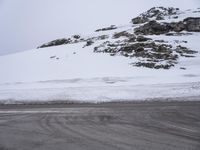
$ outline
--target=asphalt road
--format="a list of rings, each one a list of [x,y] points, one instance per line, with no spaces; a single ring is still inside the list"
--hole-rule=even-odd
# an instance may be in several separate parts
[[[142,102],[138,103],[118,103],[92,104],[65,104],[43,105],[14,105],[0,106],[0,150],[200,150],[200,102]]]

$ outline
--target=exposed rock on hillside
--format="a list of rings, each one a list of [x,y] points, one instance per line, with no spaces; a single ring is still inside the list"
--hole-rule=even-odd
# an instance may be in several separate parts
[[[138,58],[138,62],[132,63],[132,65],[140,67],[142,66],[145,67],[159,69],[163,68],[164,69],[168,69],[176,64],[179,57],[179,54],[186,55],[191,52],[192,54],[192,51],[180,49],[181,48],[174,49],[171,45],[161,44],[157,44],[153,42],[138,42],[131,44],[126,43],[126,41],[119,41],[112,43],[108,41],[94,48],[94,52],[100,52],[109,53],[113,56],[114,55],[122,55],[126,57],[134,58]]]
[[[152,8],[146,12],[141,14],[137,17],[132,19],[132,23],[135,24],[139,24],[147,22],[151,20],[164,20],[164,17],[169,16],[169,17],[173,15],[176,15],[179,9],[178,8],[168,7],[170,8],[158,7],[154,7]],[[176,16],[175,16],[173,17],[178,17]]]
[[[180,54],[180,56],[187,57],[196,57],[192,54],[196,54],[197,52],[198,51],[191,50],[186,47],[184,47],[180,45],[178,45],[175,50],[176,52]]]
[[[46,43],[38,47],[38,48],[42,48],[54,46],[64,45],[68,44],[72,44],[81,42],[85,42],[86,43],[84,47],[92,45],[95,42],[93,41],[104,40],[110,37],[108,35],[104,35],[96,36],[92,37],[84,38],[79,35],[74,35],[70,38],[65,38],[54,40],[48,43]]]
[[[105,31],[117,29],[118,28],[114,25],[110,25],[112,26],[100,29],[97,29],[95,32]]]
[[[173,44],[163,39],[154,39],[154,36],[149,35],[155,35],[159,37],[158,35],[163,35],[160,37],[169,36],[184,36],[194,34],[191,32],[200,32],[200,17],[190,17],[186,16],[179,18],[179,14],[185,14],[177,8],[169,7],[170,8],[158,7],[153,7],[153,8],[133,19],[132,18],[132,23],[127,29],[127,26],[122,26],[118,27],[114,25],[96,30],[95,36],[87,37],[82,37],[79,35],[75,35],[69,38],[58,39],[42,45],[38,48],[61,45],[66,44],[72,44],[82,42],[83,44],[83,48],[90,47],[96,53],[108,53],[112,56],[118,55],[131,58],[134,61],[130,64],[137,67],[145,67],[157,69],[169,69],[177,64],[180,57],[194,57],[197,52],[186,47],[181,45],[188,42],[184,40],[174,39]],[[194,11],[195,15],[200,11]],[[177,17],[179,19],[176,21]],[[172,20],[170,23],[170,18]]]
[[[68,44],[76,43],[85,40],[83,39],[82,39],[80,35],[74,35],[70,38],[65,38],[54,40],[50,42],[44,44],[38,47],[39,48],[43,48],[48,47],[61,45]]]
[[[153,39],[142,36],[138,36],[137,39],[138,42],[143,42],[148,41]]]
[[[67,39],[63,38],[64,39],[60,39],[54,40],[48,43],[42,45],[37,48],[43,48],[47,47],[56,46],[60,45],[67,44],[71,43],[71,39]]]
[[[184,31],[195,32],[200,32],[200,18],[187,18],[182,21],[177,22],[165,23],[160,23],[154,20],[147,23],[137,28],[135,28],[135,34],[151,35],[155,34],[156,35],[165,34],[171,31],[178,32]]]
[[[155,21],[151,21],[142,26],[139,27],[134,30],[135,32],[135,34],[140,35],[138,34],[149,35],[156,34],[156,35],[168,33],[170,30],[169,26],[165,25],[167,24],[162,24],[157,22],[154,20]]]
[[[183,20],[184,25],[185,23],[186,25],[185,29],[190,32],[200,32],[200,17],[194,18],[195,17],[190,17]]]
[[[131,38],[135,38],[135,35],[130,33],[126,31],[121,31],[123,32],[114,33],[113,38],[118,39],[116,38],[124,37]]]

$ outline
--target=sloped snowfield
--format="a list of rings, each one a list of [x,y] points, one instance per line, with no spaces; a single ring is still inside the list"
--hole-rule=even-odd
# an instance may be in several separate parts
[[[162,69],[152,69],[141,67],[135,67],[129,64],[137,60],[134,58],[123,57],[119,55],[114,56],[104,53],[93,53],[94,47],[109,39],[96,41],[93,45],[83,48],[85,44],[83,41],[75,44],[71,44],[31,50],[10,55],[0,56],[0,103],[14,103],[37,102],[66,101],[85,102],[98,102],[121,101],[154,100],[166,100],[170,99],[183,100],[199,100],[200,94],[200,33],[195,32],[189,35],[179,36],[153,35],[147,36],[155,40],[162,40],[166,41],[174,46],[180,44],[178,41],[187,41],[187,43],[181,43],[181,45],[197,51],[199,52],[193,58],[180,57],[176,66],[168,70]],[[132,31],[134,27],[130,24],[125,26],[122,26],[115,30],[96,33],[95,34],[101,35],[106,34],[111,35],[117,31]],[[115,40],[110,37],[109,38],[110,41]],[[188,15],[192,15],[190,11]]]

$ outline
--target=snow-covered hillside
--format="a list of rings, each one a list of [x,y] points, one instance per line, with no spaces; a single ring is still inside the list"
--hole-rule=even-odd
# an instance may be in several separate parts
[[[36,49],[4,56],[0,56],[0,103],[11,103],[43,101],[79,101],[90,102],[136,100],[163,99],[186,97],[182,100],[189,100],[188,97],[192,97],[199,100],[200,92],[200,25],[199,21],[200,13],[200,9],[182,11],[177,9],[166,9],[161,7],[159,8],[153,8],[134,19],[129,23],[123,26],[117,26],[113,25],[106,28],[98,29],[93,33],[86,36],[82,35],[76,35],[69,38],[58,39],[40,46]],[[194,22],[191,23],[191,18],[187,17],[193,17]]]

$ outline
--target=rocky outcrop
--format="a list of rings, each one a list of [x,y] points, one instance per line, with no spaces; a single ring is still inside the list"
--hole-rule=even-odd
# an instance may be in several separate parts
[[[184,18],[183,22],[186,26],[185,25],[185,30],[191,32],[200,32],[200,17],[194,18],[195,17],[190,17],[185,19]]]
[[[188,33],[182,32],[172,32],[164,34],[167,36],[185,36],[192,35],[192,33],[186,32]]]
[[[147,17],[143,16],[138,16],[140,17],[133,18],[132,21],[133,24],[141,24],[149,21],[149,19]]]
[[[84,48],[88,46],[90,46],[95,42],[91,40],[88,40],[84,46],[82,47]]]
[[[112,56],[117,55],[121,55],[125,57],[129,57],[131,58],[133,57],[137,59],[137,57],[139,61],[132,63],[133,66],[141,67],[145,67],[157,69],[169,69],[174,66],[178,63],[178,59],[180,56],[185,57],[194,57],[194,54],[198,52],[188,49],[188,48],[180,46],[180,45],[175,48],[172,46],[173,45],[156,43],[152,41],[146,42],[148,41],[142,42],[137,42],[129,43],[127,39],[119,41],[113,42],[107,41],[94,48],[94,52],[99,53],[108,53]]]
[[[153,39],[149,38],[139,35],[141,36],[138,36],[136,40],[139,42],[145,42]]]
[[[112,26],[100,29],[95,30],[95,32],[105,31],[117,29],[118,28],[114,25],[110,25]]]
[[[69,37],[68,39],[62,38],[64,39],[60,39],[54,40],[48,43],[42,45],[37,48],[43,48],[47,47],[56,46],[60,45],[67,44],[71,43],[71,39]]]
[[[157,64],[154,62],[138,62],[131,64],[138,67],[143,67],[157,69],[171,69],[169,68],[174,67],[174,64]]]
[[[189,17],[183,20],[184,21],[176,22],[168,23],[168,26],[170,26],[172,31],[179,32],[183,31],[184,30],[190,32],[200,32],[200,17]]]
[[[166,25],[169,29],[170,31],[179,32],[180,32],[186,29],[185,26],[186,28],[186,24],[184,24],[181,20],[180,22],[176,22],[168,23]]]
[[[165,24],[158,23],[158,22],[154,20],[155,21],[151,21],[142,26],[141,26],[137,28],[135,28],[135,34],[140,35],[138,34],[147,35],[151,35],[156,34],[156,35],[168,33],[170,31],[170,27]]]
[[[123,42],[119,42],[112,43],[108,41],[104,43],[97,47],[95,47],[94,52],[101,52],[110,53],[112,56],[118,54],[122,55],[126,57],[131,57],[147,59],[149,60],[148,64],[152,63],[150,64],[152,65],[148,65],[140,60],[140,62],[132,63],[132,65],[137,66],[142,66],[151,68],[155,68],[159,69],[162,67],[156,67],[157,65],[161,60],[162,59],[169,60],[167,59],[176,60],[177,58],[177,56],[172,54],[172,51],[167,46],[161,45],[157,46],[154,42],[148,43],[140,43],[142,42],[130,44]],[[164,68],[166,69],[167,68],[163,66],[163,68]],[[153,66],[152,64],[153,62]],[[155,62],[156,61],[158,62]]]
[[[197,53],[197,51],[191,50],[186,47],[184,47],[180,45],[178,45],[175,50],[176,52],[180,54],[180,56],[187,57],[194,57],[194,55],[192,55]]]
[[[72,44],[81,42],[85,42],[86,44],[82,47],[90,46],[95,42],[93,41],[104,40],[108,38],[110,37],[107,35],[102,35],[93,37],[85,38],[84,38],[79,35],[74,35],[70,38],[65,38],[54,40],[50,42],[44,44],[36,48],[42,48],[54,46],[64,45],[68,44]]]
[[[117,39],[118,38],[123,37],[132,38],[136,38],[135,35],[130,33],[126,31],[121,31],[123,32],[114,33],[113,38]]]
[[[151,35],[156,34],[154,35],[166,34],[170,32],[170,31],[179,32],[183,31],[196,32],[200,32],[200,18],[196,17],[198,18],[187,18],[182,21],[178,22],[166,23],[160,23],[154,20],[147,23],[137,28],[135,28],[135,34],[140,35],[138,34],[147,35]]]
[[[139,24],[147,22],[151,20],[164,20],[164,17],[169,16],[167,17],[171,16],[176,15],[179,9],[178,8],[168,7],[170,8],[158,7],[154,7],[152,8],[146,12],[141,14],[137,17],[132,19],[132,23],[135,24]],[[175,16],[173,17],[178,17],[176,16]]]
[[[93,46],[94,53],[107,53],[113,56],[118,55],[131,58],[135,58],[131,64],[132,65],[138,67],[144,67],[158,69],[169,69],[177,64],[180,57],[195,57],[197,51],[189,49],[186,47],[180,45],[183,43],[187,43],[187,41],[179,40],[173,40],[173,46],[169,42],[162,39],[158,39],[154,40],[148,37],[148,35],[160,35],[162,34],[166,36],[182,36],[194,34],[191,32],[200,32],[200,17],[190,17],[178,22],[165,22],[160,20],[166,19],[171,19],[176,20],[182,12],[177,8],[154,7],[132,20],[133,25],[129,26],[120,26],[118,27],[114,25],[96,30],[96,32],[113,30],[118,29],[114,32],[105,32],[105,35],[100,34],[96,36],[88,37],[82,37],[78,35],[75,35],[69,38],[58,39],[42,45],[38,48],[61,45],[66,44],[71,44],[81,42],[83,42],[83,48],[90,46]],[[183,31],[189,31],[187,32],[181,32]],[[198,11],[194,13],[199,13]]]

